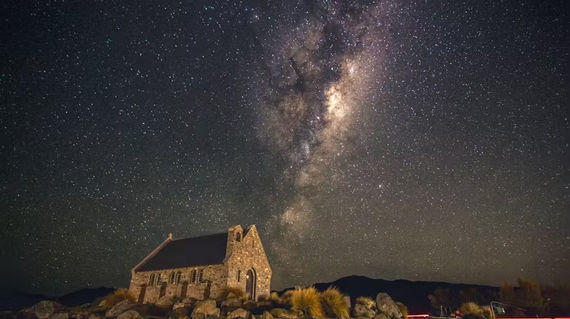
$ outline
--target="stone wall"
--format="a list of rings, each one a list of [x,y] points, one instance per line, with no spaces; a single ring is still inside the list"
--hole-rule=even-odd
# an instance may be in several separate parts
[[[186,284],[186,297],[190,297],[198,299],[213,298],[217,298],[226,286],[227,278],[226,265],[213,265],[171,269],[159,271],[154,271],[136,272],[130,284],[129,290],[138,301],[142,288],[145,288],[144,297],[144,303],[156,303],[159,299],[162,286],[165,285],[164,295],[170,297],[181,297]],[[196,281],[192,283],[192,271],[196,269]],[[169,282],[171,273],[175,274],[173,283]],[[153,273],[155,277],[154,283],[150,284],[150,278]],[[203,277],[200,283],[199,276],[200,270],[203,270]],[[180,272],[181,277],[177,281],[176,274]],[[160,282],[157,283],[156,277],[160,274]],[[204,295],[209,289],[209,296]]]
[[[226,264],[228,265],[228,276],[227,285],[230,287],[236,287],[245,291],[248,270],[253,270],[256,279],[255,300],[261,296],[270,294],[270,285],[272,272],[259,236],[256,228],[253,224],[244,232],[239,225],[230,228],[229,232]],[[241,239],[237,242],[237,233],[241,234]],[[238,282],[238,270],[241,274]]]

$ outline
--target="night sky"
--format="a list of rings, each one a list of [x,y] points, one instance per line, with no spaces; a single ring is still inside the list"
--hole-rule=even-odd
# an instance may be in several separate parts
[[[128,286],[131,267],[173,232],[175,239],[223,231],[232,224],[257,225],[273,269],[273,289],[330,280],[355,273],[385,279],[433,280],[497,285],[520,277],[546,283],[569,282],[570,256],[570,8],[568,1],[156,1],[1,1],[0,141],[0,288],[55,295],[88,286]]]

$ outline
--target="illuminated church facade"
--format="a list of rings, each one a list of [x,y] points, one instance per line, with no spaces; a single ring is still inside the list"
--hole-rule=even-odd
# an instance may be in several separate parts
[[[129,291],[140,303],[156,303],[163,298],[194,298],[199,300],[219,298],[226,287],[238,288],[244,291],[250,299],[257,300],[259,296],[269,295],[272,272],[258,233],[254,224],[244,230],[239,224],[229,228],[226,232],[198,237],[179,239],[173,239],[171,235],[131,270],[131,279]]]

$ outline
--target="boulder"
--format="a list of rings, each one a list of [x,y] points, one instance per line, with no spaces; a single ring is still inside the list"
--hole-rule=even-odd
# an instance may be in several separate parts
[[[296,319],[302,317],[302,314],[298,313],[294,311],[281,308],[275,308],[270,311],[270,314],[274,317],[279,318],[292,319]]]
[[[250,315],[250,312],[244,309],[240,308],[239,308],[235,310],[229,313],[228,312],[227,319],[249,319]]]
[[[270,312],[268,311],[264,311],[262,315],[261,314],[261,319],[274,319],[274,318]]]
[[[257,306],[258,306],[256,302],[252,300],[247,300],[243,303],[242,308],[243,308],[248,311],[250,311],[250,312],[257,308]]]
[[[175,317],[175,318],[179,318],[188,317],[189,313],[189,311],[187,307],[186,307],[184,303],[175,303],[172,308],[172,311]]]
[[[379,311],[386,315],[390,318],[395,319],[400,319],[404,317],[398,307],[389,295],[385,293],[379,293],[376,297],[376,305]]]
[[[67,319],[69,318],[69,314],[67,313],[56,313],[52,314],[49,318],[50,319]]]
[[[240,308],[243,304],[243,302],[241,298],[237,297],[232,297],[222,301],[221,306],[221,308],[234,310],[235,309]]]
[[[376,319],[390,319],[386,314],[382,313],[378,314],[373,318]]]
[[[117,316],[117,319],[141,319],[142,317],[139,313],[134,310],[129,310],[125,312],[124,312]]]
[[[102,319],[102,316],[93,313],[89,315],[88,319]]]
[[[187,306],[194,306],[196,304],[197,300],[196,298],[188,297],[187,297],[183,299],[182,302],[183,303]]]
[[[124,300],[116,304],[106,312],[105,317],[107,318],[116,317],[120,314],[128,310],[129,310],[135,306],[136,305],[132,303],[127,299]]]
[[[192,312],[191,317],[193,319],[205,319],[211,317],[219,317],[220,313],[220,309],[216,307],[216,301],[214,300],[208,299],[210,300],[206,300],[198,302]]]
[[[174,303],[172,299],[172,297],[168,296],[164,296],[160,298],[155,304],[160,307],[171,307]]]
[[[255,315],[260,315],[265,311],[269,311],[274,308],[274,306],[272,302],[268,300],[266,301],[259,301],[256,303],[256,307],[250,312]]]
[[[77,319],[88,319],[91,313],[87,311],[75,311],[77,312],[73,312],[70,314],[70,318]]]
[[[29,307],[29,312],[30,312],[34,313],[37,318],[40,319],[46,319],[50,317],[55,311],[61,308],[61,307],[62,306],[55,302],[46,300],[45,301],[41,301],[30,308]]]
[[[182,302],[177,302],[172,305],[172,309],[175,310],[186,307],[186,305]]]
[[[353,312],[353,316],[359,318],[369,318],[367,319],[373,318],[376,314],[375,310],[367,307],[364,304],[358,303],[354,306]]]
[[[366,297],[360,297],[355,300],[355,304],[359,304],[366,308],[367,309],[371,310],[376,311],[376,303],[373,299]]]

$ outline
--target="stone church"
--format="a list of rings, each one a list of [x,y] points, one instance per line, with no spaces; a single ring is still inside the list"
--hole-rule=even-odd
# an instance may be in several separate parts
[[[250,299],[257,300],[258,296],[269,295],[272,272],[258,233],[254,224],[243,230],[240,224],[229,228],[227,232],[191,238],[179,239],[173,239],[171,235],[131,270],[131,280],[129,290],[137,299],[139,303],[155,303],[163,297],[195,298],[201,300],[210,298],[214,299],[219,298],[225,287],[236,287],[244,291]]]

